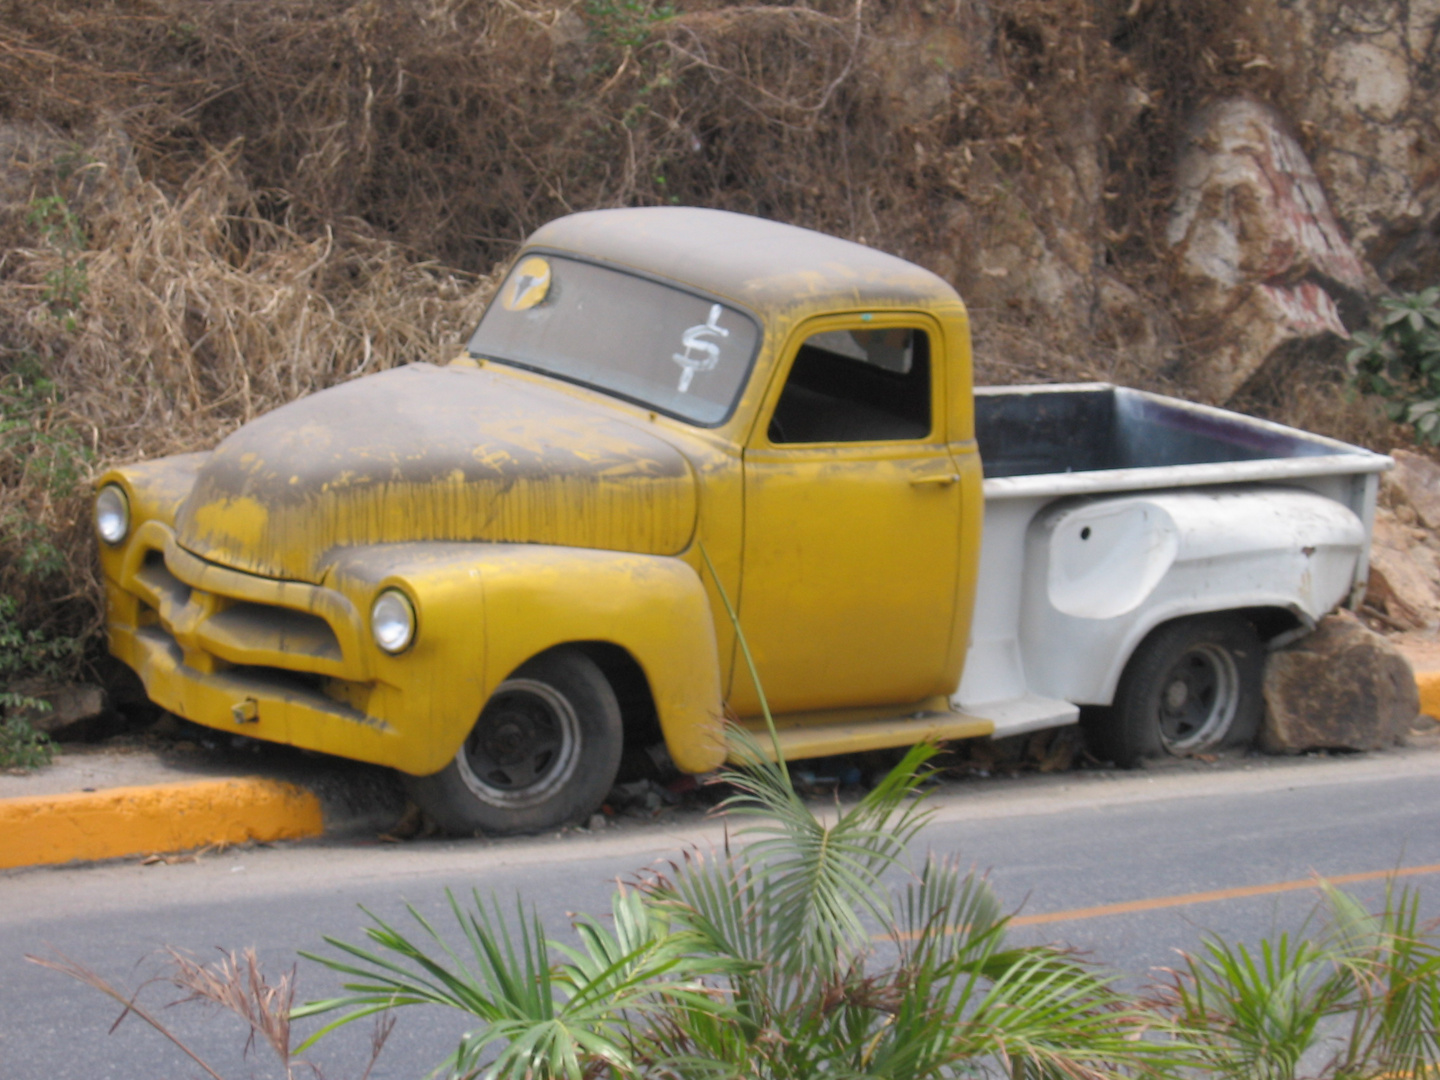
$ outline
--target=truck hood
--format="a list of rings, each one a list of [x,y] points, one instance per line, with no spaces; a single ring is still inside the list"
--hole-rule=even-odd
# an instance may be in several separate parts
[[[222,442],[205,462],[175,521],[180,546],[214,563],[269,577],[320,583],[330,551],[337,547],[423,540],[530,542],[655,554],[674,554],[688,546],[696,516],[695,481],[685,458],[661,438],[596,404],[522,380],[503,370],[454,368],[417,364],[345,383],[281,407],[238,430]]]

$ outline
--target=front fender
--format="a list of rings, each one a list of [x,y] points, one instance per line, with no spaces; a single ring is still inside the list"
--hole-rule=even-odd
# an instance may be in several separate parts
[[[682,771],[704,773],[724,761],[720,675],[713,622],[702,583],[692,567],[673,557],[530,544],[418,543],[365,547],[337,552],[327,567],[327,583],[348,595],[359,610],[367,612],[377,592],[392,586],[406,591],[416,606],[418,628],[414,646],[399,656],[378,658],[369,712],[386,713],[385,695],[392,692],[404,714],[385,719],[417,730],[397,767],[420,776],[440,770],[454,756],[490,695],[522,663],[547,649],[572,642],[609,642],[627,651],[647,677],[669,753]]]
[[[157,521],[172,528],[180,506],[193,488],[198,472],[209,456],[208,452],[176,455],[109,469],[96,480],[93,486],[96,490],[108,484],[118,484],[124,491],[130,507],[130,529],[126,538],[117,545],[99,543],[102,572],[112,580],[119,580],[125,559],[125,553],[140,526],[149,521]]]

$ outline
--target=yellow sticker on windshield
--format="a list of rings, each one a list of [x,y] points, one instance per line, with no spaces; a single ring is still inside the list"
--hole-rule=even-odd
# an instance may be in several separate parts
[[[548,293],[552,278],[551,266],[546,259],[532,256],[522,261],[514,273],[502,298],[504,308],[511,311],[523,311],[534,307],[542,302]]]

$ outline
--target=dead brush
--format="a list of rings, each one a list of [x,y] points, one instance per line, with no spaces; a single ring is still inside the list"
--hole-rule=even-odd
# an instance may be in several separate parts
[[[357,231],[304,237],[263,217],[237,171],[234,149],[214,152],[172,199],[153,184],[139,183],[95,222],[96,248],[88,257],[89,297],[79,331],[71,338],[48,333],[44,342],[75,418],[105,431],[101,458],[127,458],[205,446],[261,412],[352,376],[418,360],[445,361],[476,322],[486,297],[483,280],[429,263],[416,263],[395,246]]]
[[[239,952],[223,952],[218,960],[206,965],[177,949],[165,949],[169,971],[128,992],[112,984],[92,968],[57,952],[54,958],[26,955],[25,960],[76,979],[122,1004],[122,1011],[109,1029],[112,1033],[132,1014],[164,1036],[214,1080],[225,1079],[151,1010],[137,1001],[142,990],[156,982],[166,982],[185,995],[167,1006],[197,1004],[230,1012],[249,1027],[243,1054],[247,1058],[257,1039],[273,1050],[288,1080],[293,1080],[301,1067],[318,1078],[324,1078],[319,1068],[292,1055],[290,1016],[295,994],[295,968],[271,982],[264,973],[253,948]],[[358,1080],[368,1078],[394,1027],[394,1015],[387,1013],[378,1017],[372,1034],[370,1054]]]
[[[371,237],[362,228],[330,229],[309,238],[264,217],[236,165],[237,150],[214,151],[174,196],[115,167],[78,213],[85,216],[84,288],[72,314],[57,319],[47,300],[46,282],[75,254],[39,242],[10,250],[0,282],[0,346],[7,379],[23,379],[22,368],[39,372],[49,387],[42,409],[26,417],[32,439],[0,446],[26,455],[52,431],[64,431],[91,476],[112,463],[210,447],[231,430],[280,404],[357,375],[419,360],[445,362],[458,349],[483,309],[491,280],[412,258],[395,244]],[[0,494],[0,549],[9,548],[2,583],[26,603],[22,623],[55,617],[54,598],[63,597],[69,632],[82,636],[99,626],[100,594],[94,575],[86,484],[46,488],[25,458],[16,456]],[[21,541],[38,530],[64,561],[37,596],[17,550]]]
[[[53,436],[73,447],[90,469],[163,453],[204,449],[253,416],[336,381],[416,359],[443,358],[474,325],[496,266],[540,223],[591,207],[683,203],[757,213],[880,246],[936,271],[972,302],[982,334],[976,351],[987,382],[1100,376],[1164,390],[1167,368],[1192,354],[1170,346],[1111,349],[1093,291],[1102,274],[1132,290],[1144,310],[1162,316],[1171,296],[1163,233],[1177,148],[1187,118],[1210,99],[1241,94],[1283,105],[1299,86],[1268,65],[1242,0],[955,0],[832,0],[771,4],[698,0],[165,0],[0,0],[0,154],[25,124],[49,132],[54,159],[19,177],[0,173],[0,239],[0,378],[37,366],[54,390],[25,420],[38,435],[1,446],[0,579],[30,625],[47,620],[81,637],[100,625],[87,501],[37,481],[32,451]],[[33,199],[59,195],[84,224],[85,250],[61,250],[24,225]],[[1036,300],[1022,279],[1045,258],[1080,282],[1060,303]],[[1265,414],[1293,421],[1309,411],[1302,378],[1280,387]],[[34,542],[51,545],[61,565],[41,580],[21,567]],[[1327,402],[1326,431],[1347,429],[1344,402]],[[1014,275],[985,261],[996,249],[1012,250]]]

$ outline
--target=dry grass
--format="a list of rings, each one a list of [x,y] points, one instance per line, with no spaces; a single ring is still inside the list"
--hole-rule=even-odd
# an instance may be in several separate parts
[[[540,223],[577,208],[681,202],[758,213],[876,244],[936,270],[976,303],[981,376],[990,381],[1104,377],[1160,388],[1187,351],[1161,319],[1126,346],[1085,289],[1101,273],[1162,314],[1169,282],[1159,239],[1179,124],[1211,96],[1240,92],[1279,102],[1286,89],[1240,34],[1243,0],[828,0],[772,4],[695,0],[323,0],[0,0],[0,285],[0,589],[20,599],[24,623],[69,635],[91,635],[100,612],[82,480],[109,462],[209,446],[250,416],[357,373],[448,353],[475,322],[494,268]],[[1022,280],[1042,250],[1083,285],[1053,301],[1030,301]],[[1309,406],[1283,388],[1264,407],[1290,420]],[[985,261],[1007,244],[1016,252],[1014,273]],[[1086,167],[1080,149],[1099,145],[1100,161]]]
[[[68,183],[84,221],[84,242],[75,245],[34,235],[29,246],[11,248],[0,284],[0,336],[6,359],[0,394],[17,428],[0,448],[0,467],[8,475],[0,493],[0,517],[10,556],[0,582],[29,605],[26,622],[45,621],[56,633],[89,634],[100,615],[85,479],[112,463],[211,446],[235,427],[280,404],[355,375],[417,360],[444,361],[456,350],[482,311],[491,280],[414,259],[396,245],[357,229],[328,228],[309,238],[265,218],[237,171],[235,150],[213,151],[173,195],[135,176],[118,160],[91,163],[100,180],[84,191]],[[56,301],[56,281],[68,272],[76,282],[74,310]],[[51,445],[63,457],[64,476],[35,455]],[[36,546],[51,547],[43,573],[36,574]]]
[[[104,994],[123,1007],[110,1029],[112,1033],[132,1014],[177,1047],[212,1080],[225,1078],[160,1019],[156,1011],[139,1002],[140,996],[151,983],[166,982],[184,995],[170,1005],[196,1004],[232,1014],[245,1025],[248,1033],[243,1056],[247,1057],[258,1039],[274,1053],[288,1080],[304,1074],[324,1080],[318,1068],[293,1056],[290,1015],[295,993],[295,968],[272,982],[264,973],[254,950],[223,952],[218,960],[206,965],[174,948],[164,950],[169,973],[150,979],[132,992],[119,988],[88,966],[57,952],[54,958],[26,955],[25,960],[72,978]],[[394,1027],[393,1013],[377,1017],[371,1041],[370,1055],[357,1080],[368,1078]]]

